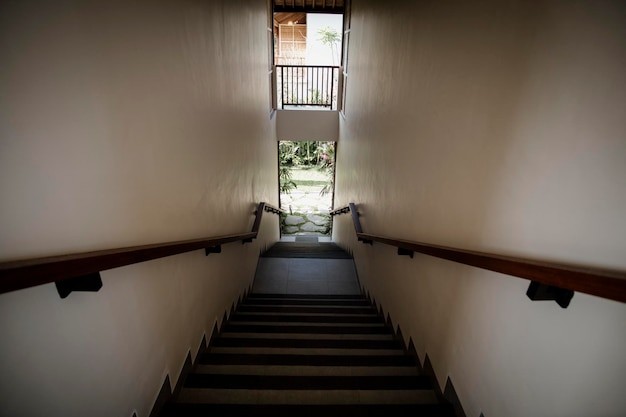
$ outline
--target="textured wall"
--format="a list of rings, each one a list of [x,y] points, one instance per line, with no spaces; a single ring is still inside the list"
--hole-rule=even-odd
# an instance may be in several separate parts
[[[264,2],[250,1],[61,1],[3,2],[0,8],[0,215],[0,261],[249,231],[252,225],[255,202],[277,203],[275,127],[270,119],[267,79],[266,8]],[[265,217],[260,238],[252,245],[227,244],[221,254],[207,257],[200,251],[103,272],[104,288],[98,294],[76,293],[61,301],[53,284],[0,295],[0,416],[130,416],[134,410],[146,417],[167,372],[175,381],[189,348],[194,356],[201,339],[252,281],[260,247],[278,238],[277,216]]]
[[[452,246],[626,270],[626,163],[626,9],[623,2],[490,1],[396,2],[392,7],[377,1],[353,0],[346,118],[341,120],[336,183],[336,208],[351,201],[359,203],[365,232]],[[566,311],[551,302],[530,302],[524,294],[529,282],[419,255],[411,260],[386,247],[357,245],[348,216],[342,216],[335,228],[335,240],[354,249],[360,280],[400,325],[406,337],[412,337],[422,358],[428,352],[441,383],[450,375],[469,416],[548,416],[623,415],[626,411],[622,385],[626,369],[626,305],[577,293]]]

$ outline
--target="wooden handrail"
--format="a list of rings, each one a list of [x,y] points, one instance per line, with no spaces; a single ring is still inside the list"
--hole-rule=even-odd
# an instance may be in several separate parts
[[[400,254],[411,255],[416,252],[517,277],[526,279],[550,286],[584,293],[626,303],[626,272],[530,259],[518,257],[504,256],[495,254],[441,246],[432,244],[391,238],[362,232],[358,213],[355,203],[349,205],[333,211],[330,215],[337,215],[351,211],[357,238],[365,243],[377,242],[397,247]]]
[[[282,210],[261,201],[255,213],[255,221],[251,232],[194,239],[103,250],[6,262],[0,263],[0,293],[3,293],[54,282],[58,282],[70,279],[89,276],[110,269],[201,249],[206,249],[207,253],[218,253],[221,249],[221,245],[238,241],[249,242],[257,237],[263,212],[280,213]]]

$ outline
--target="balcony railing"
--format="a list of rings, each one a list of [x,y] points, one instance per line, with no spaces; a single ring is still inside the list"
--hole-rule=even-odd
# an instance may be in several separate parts
[[[339,75],[339,66],[331,66],[293,65],[276,65],[276,72],[277,98],[277,106],[282,109],[293,107],[309,107],[314,108],[319,107],[333,110],[337,110],[337,98]]]

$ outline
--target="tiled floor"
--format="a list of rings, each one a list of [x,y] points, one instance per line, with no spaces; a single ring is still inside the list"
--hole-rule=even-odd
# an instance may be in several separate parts
[[[253,286],[253,292],[258,293],[289,294],[334,294],[345,295],[360,294],[360,290],[353,261],[352,259],[327,259],[279,258],[260,258],[259,261]]]

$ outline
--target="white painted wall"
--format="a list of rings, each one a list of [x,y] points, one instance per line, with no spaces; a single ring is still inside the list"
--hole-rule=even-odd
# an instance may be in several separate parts
[[[285,140],[306,141],[337,141],[339,134],[339,113],[336,111],[322,110],[276,110],[276,136],[279,141]]]
[[[341,120],[336,183],[336,207],[352,201],[359,203],[363,228],[367,232],[451,246],[626,270],[626,136],[626,10],[622,1],[394,2],[393,6],[378,1],[353,0],[346,120]],[[415,343],[421,359],[428,352],[442,387],[447,376],[451,377],[468,416],[569,416],[624,416],[626,412],[623,382],[626,372],[626,305],[578,293],[565,311],[553,302],[531,302],[525,296],[527,281],[418,255],[413,259],[397,256],[391,247],[356,244],[349,216],[340,216],[335,227],[334,239],[354,250],[361,282]]]
[[[269,117],[269,89],[267,85],[266,4],[255,1],[121,1],[91,2],[64,0],[57,1],[3,2],[0,6],[0,209],[0,261],[250,231],[256,202],[277,203],[275,127]],[[222,254],[207,257],[200,251],[103,272],[103,289],[97,293],[74,293],[61,301],[53,284],[0,295],[0,416],[130,416],[135,408],[139,417],[147,416],[167,372],[175,382],[189,348],[194,356],[204,333],[209,336],[214,324],[251,283],[260,249],[278,238],[277,218],[265,216],[259,240],[250,245],[224,245]]]

